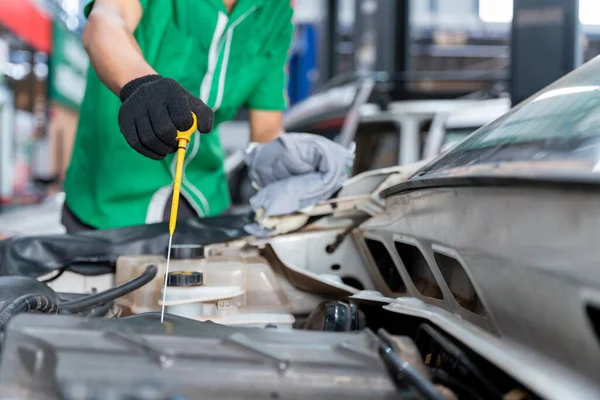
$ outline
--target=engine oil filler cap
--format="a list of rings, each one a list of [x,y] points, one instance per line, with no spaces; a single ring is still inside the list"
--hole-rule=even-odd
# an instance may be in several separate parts
[[[171,259],[196,259],[204,257],[204,246],[195,244],[183,244],[179,245],[172,245],[171,249],[171,253],[170,255]]]
[[[203,284],[203,276],[202,272],[196,271],[172,271],[174,272],[169,272],[167,280],[167,286],[176,287],[180,287],[199,286]]]

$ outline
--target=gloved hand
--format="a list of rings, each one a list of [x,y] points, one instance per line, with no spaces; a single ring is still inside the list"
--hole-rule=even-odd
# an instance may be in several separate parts
[[[119,112],[118,120],[121,131],[130,146],[142,155],[157,160],[163,159],[168,154],[175,152],[177,148],[176,136],[177,130],[184,131],[193,125],[192,112],[196,113],[199,133],[207,133],[212,130],[213,122],[213,111],[198,98],[192,95],[174,80],[157,75],[148,75],[129,82],[120,90],[120,98],[122,102]]]
[[[259,189],[258,193],[249,200],[254,210],[263,210],[265,217],[292,213],[330,198],[335,192],[341,188],[353,164],[354,156],[352,152],[337,143],[317,135],[302,133],[285,133],[277,139],[265,144],[258,144],[246,154],[246,162],[248,166],[250,179]]]

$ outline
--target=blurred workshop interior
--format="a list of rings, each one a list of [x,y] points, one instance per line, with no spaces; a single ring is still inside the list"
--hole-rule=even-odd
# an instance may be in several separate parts
[[[493,120],[530,95],[600,53],[600,3],[596,0],[449,0],[294,0],[293,5],[295,31],[289,56],[287,92],[290,106],[284,117],[286,131],[317,133],[332,138],[348,133],[357,147],[355,173],[416,161],[436,155],[479,127]],[[63,232],[57,218],[62,200],[62,184],[71,155],[78,118],[78,109],[85,91],[86,76],[90,63],[80,40],[86,23],[83,11],[86,0],[0,0],[0,218],[2,231],[28,233]],[[247,147],[249,136],[247,114],[241,109],[234,121],[224,123],[219,131],[228,156],[227,164],[233,201],[244,204],[250,195],[248,183],[235,174],[236,156]],[[478,108],[477,116],[456,114],[448,118],[449,112],[465,102]],[[366,130],[380,133],[377,140],[360,134]],[[351,124],[353,107],[361,109],[358,120]],[[367,94],[362,100],[358,98],[363,87]],[[513,18],[514,10],[521,10],[518,18]]]

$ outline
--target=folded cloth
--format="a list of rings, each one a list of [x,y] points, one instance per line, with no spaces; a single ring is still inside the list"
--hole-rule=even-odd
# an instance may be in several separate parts
[[[317,135],[302,133],[285,133],[277,139],[265,144],[256,145],[246,156],[250,179],[259,190],[249,201],[254,210],[262,209],[266,217],[288,214],[295,212],[330,198],[336,191],[340,189],[347,178],[352,167],[354,159],[354,154],[344,147],[328,139]]]

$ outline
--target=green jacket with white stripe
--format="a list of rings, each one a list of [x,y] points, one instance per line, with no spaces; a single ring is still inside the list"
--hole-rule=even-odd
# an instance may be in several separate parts
[[[224,152],[216,129],[220,123],[234,117],[240,107],[261,110],[283,110],[286,105],[286,62],[292,35],[292,10],[289,0],[239,0],[232,12],[228,13],[221,0],[141,0],[143,15],[134,35],[147,61],[160,75],[175,79],[191,93],[198,96],[215,111],[215,129],[207,135],[194,134],[188,148],[182,184],[182,194],[200,216],[213,216],[229,208],[230,200],[223,162]],[[65,182],[66,202],[71,211],[85,224],[102,229],[135,225],[160,221],[171,191],[174,169],[174,156],[170,155],[161,161],[152,160],[139,154],[129,146],[120,131],[118,123],[119,99],[103,85],[90,67],[85,96],[81,106],[77,135]],[[89,13],[93,4],[92,0],[85,10]]]

